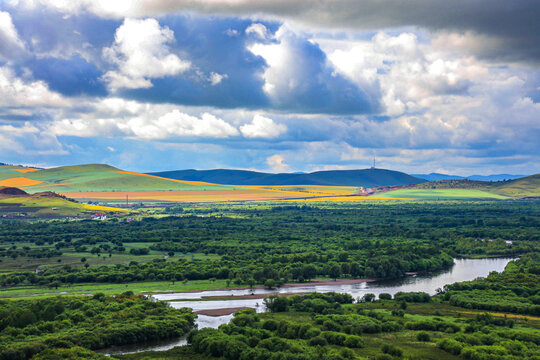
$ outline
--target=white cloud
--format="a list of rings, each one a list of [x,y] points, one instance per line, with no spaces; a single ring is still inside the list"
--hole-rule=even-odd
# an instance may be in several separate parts
[[[271,171],[278,172],[284,172],[288,170],[289,170],[289,166],[287,165],[283,156],[278,154],[276,154],[271,156],[266,159],[266,162],[269,167]]]
[[[238,135],[238,130],[228,123],[221,119],[209,113],[205,113],[199,118],[183,113],[177,110],[172,111],[155,120],[145,120],[138,118],[131,120],[126,124],[136,137],[151,139],[161,139],[169,137],[180,136],[209,137],[214,138],[223,138]]]
[[[141,139],[158,140],[179,137],[197,137],[224,138],[239,135],[238,130],[227,122],[209,113],[203,113],[200,118],[175,110],[164,113],[156,118],[155,111],[142,112],[136,115],[119,118],[106,118],[96,119],[90,118],[64,119],[53,122],[49,128],[54,135],[63,136],[94,137],[99,136],[116,137],[129,137]]]
[[[0,149],[3,155],[11,153],[19,154],[24,156],[31,155],[64,155],[68,153],[54,136],[30,122],[25,122],[16,126],[10,125],[0,125]]]
[[[253,118],[252,122],[244,125],[239,128],[243,136],[247,138],[274,138],[279,136],[287,131],[287,127],[283,124],[276,124],[272,119],[256,114]]]
[[[338,71],[360,85],[377,81],[382,91],[382,100],[386,110],[386,115],[394,116],[429,108],[436,101],[442,96],[446,96],[448,100],[457,95],[467,95],[471,85],[476,81],[485,78],[489,75],[488,66],[472,58],[468,57],[463,58],[456,54],[442,50],[428,43],[421,43],[414,33],[403,33],[393,36],[380,32],[367,41],[338,41],[322,39],[316,39]]]
[[[219,84],[223,81],[222,80],[229,78],[227,74],[221,74],[213,72],[211,72],[209,78],[209,80],[212,86],[214,86]]]
[[[23,52],[25,47],[22,40],[20,39],[16,29],[12,21],[11,15],[7,12],[0,11],[0,59],[9,59],[18,53]]]
[[[117,65],[119,70],[107,72],[103,77],[112,89],[125,88],[147,88],[152,87],[151,79],[179,74],[189,69],[192,63],[181,59],[170,51],[168,44],[175,41],[174,32],[167,27],[161,27],[156,19],[125,19],[123,23],[116,31],[114,44],[110,47],[103,49],[103,54],[106,60]]]
[[[54,121],[50,126],[49,131],[56,136],[94,137],[101,136],[117,136],[122,134],[122,129],[124,126],[121,121],[116,121],[113,119],[63,119]]]
[[[69,103],[59,94],[50,90],[45,82],[41,81],[26,81],[16,76],[14,72],[8,66],[0,67],[0,106],[9,108],[12,107],[34,107],[38,106],[49,107],[60,107],[65,106]]]
[[[250,26],[246,28],[245,33],[249,35],[249,34],[253,34],[257,36],[261,39],[266,39],[268,36],[268,31],[267,29],[263,24],[259,23],[254,23],[250,25]]]

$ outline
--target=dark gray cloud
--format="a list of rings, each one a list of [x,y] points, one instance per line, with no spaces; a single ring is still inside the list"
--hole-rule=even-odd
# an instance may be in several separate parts
[[[191,10],[208,13],[233,14],[267,16],[290,19],[309,26],[361,30],[411,26],[415,26],[435,31],[471,32],[495,39],[490,45],[481,42],[473,49],[477,55],[501,61],[520,61],[540,64],[540,2],[536,0],[461,0],[445,1],[423,0],[389,0],[385,1],[375,0],[296,1],[284,0],[266,1],[268,0],[220,1],[159,0],[143,2],[141,7],[132,11],[141,13],[156,14],[171,11]]]

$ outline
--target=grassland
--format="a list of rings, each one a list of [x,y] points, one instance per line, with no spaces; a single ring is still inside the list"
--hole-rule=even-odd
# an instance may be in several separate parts
[[[356,191],[354,187],[297,186],[291,187],[238,186],[213,184],[199,181],[187,181],[164,178],[157,176],[121,170],[107,165],[97,164],[70,166],[48,169],[31,169],[9,166],[0,166],[0,186],[10,186],[19,187],[30,193],[46,191],[53,191],[81,201],[91,201],[117,203],[123,203],[127,196],[131,201],[144,202],[217,202],[240,201],[261,201],[318,196],[329,196],[350,194]]]
[[[210,190],[233,190],[237,187],[197,182],[182,181],[162,178],[156,176],[124,171],[108,165],[98,164],[91,164],[87,165],[69,166],[26,172],[22,175],[20,171],[26,169],[18,167],[4,166],[0,167],[0,186],[8,186],[23,187],[26,192],[54,191],[59,193],[93,191],[101,192],[106,191],[157,191],[182,190],[186,191],[193,190],[199,191]]]
[[[217,280],[201,280],[185,282],[156,281],[134,282],[126,284],[98,283],[85,283],[69,285],[63,285],[56,288],[51,288],[40,286],[31,286],[7,288],[0,289],[0,299],[23,299],[28,298],[51,297],[62,295],[70,295],[74,296],[99,293],[103,293],[109,295],[113,295],[132,290],[135,294],[148,293],[183,292],[210,290],[227,288],[227,281],[219,279]]]
[[[506,196],[515,197],[540,197],[540,174],[534,175],[509,181],[494,184],[492,191],[498,194]]]
[[[126,210],[111,207],[90,205],[67,200],[65,198],[52,195],[42,194],[36,194],[24,196],[12,196],[0,195],[0,214],[7,217],[16,216],[23,214],[30,215],[34,217],[55,217],[76,216],[101,212],[126,212]]]
[[[427,200],[463,200],[486,199],[507,199],[509,197],[481,190],[473,189],[420,189],[409,188],[405,189],[400,189],[378,194],[371,198],[379,197],[378,198],[410,199]]]

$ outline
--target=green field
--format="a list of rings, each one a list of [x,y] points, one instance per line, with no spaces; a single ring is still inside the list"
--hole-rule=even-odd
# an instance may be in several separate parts
[[[92,283],[88,283],[69,285],[63,285],[56,288],[50,288],[43,286],[32,286],[5,288],[0,289],[0,299],[23,299],[28,298],[51,297],[62,295],[82,295],[99,293],[103,293],[109,295],[113,295],[132,290],[135,294],[148,293],[181,292],[194,291],[198,291],[227,288],[227,282],[224,280],[217,280],[201,280],[185,282],[156,281],[138,282],[132,282],[128,284]],[[231,288],[235,286],[230,285]]]
[[[0,166],[0,186],[3,179],[22,178],[43,182],[35,185],[24,186],[24,190],[31,193],[46,191],[64,192],[109,191],[184,191],[194,190],[198,191],[209,190],[233,190],[237,187],[225,185],[186,183],[163,178],[148,176],[136,173],[122,173],[120,169],[105,164],[90,164],[88,165],[67,166],[22,173],[15,171],[25,168],[9,166]],[[9,186],[17,186],[16,183]]]
[[[486,191],[470,189],[401,189],[378,194],[375,195],[378,197],[391,198],[417,199],[422,200],[463,200],[486,199],[508,199],[507,196],[491,193]]]
[[[493,192],[501,195],[515,197],[540,197],[540,173],[535,175],[529,176],[522,178],[506,182],[496,183],[493,188]]]

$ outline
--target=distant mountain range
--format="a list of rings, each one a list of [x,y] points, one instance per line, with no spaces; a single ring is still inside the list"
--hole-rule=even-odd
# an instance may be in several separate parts
[[[428,181],[451,180],[464,180],[487,181],[494,181],[511,180],[521,178],[527,176],[525,175],[499,174],[487,175],[473,175],[466,177],[454,175],[450,175],[438,173],[432,173],[428,174],[411,174],[412,176],[423,179]]]
[[[166,178],[178,180],[193,181],[199,181],[229,185],[313,185],[336,186],[362,186],[366,187],[419,184],[425,182],[425,180],[401,172],[389,170],[381,169],[343,170],[320,171],[309,173],[277,173],[279,174],[241,170],[221,169],[209,170],[181,170],[149,173],[149,174]]]

